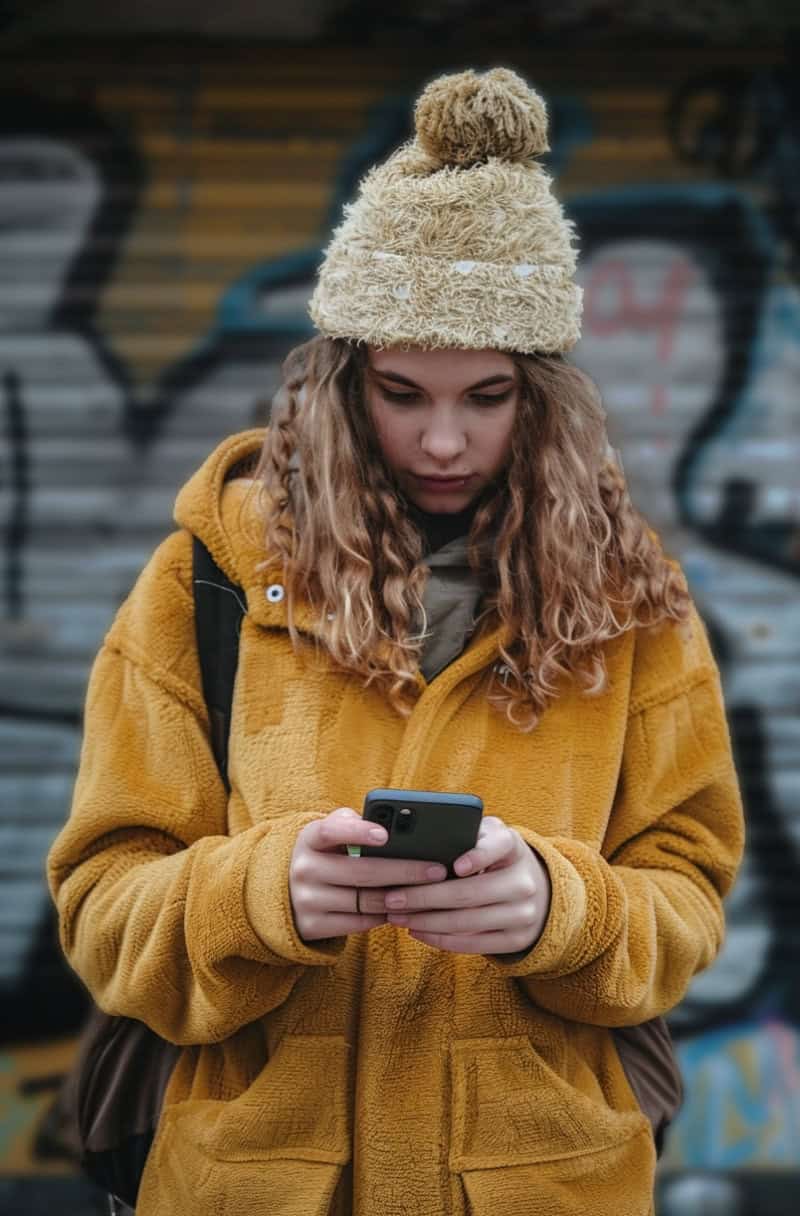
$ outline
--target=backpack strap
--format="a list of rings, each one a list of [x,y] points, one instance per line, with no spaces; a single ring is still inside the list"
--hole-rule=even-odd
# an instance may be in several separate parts
[[[218,566],[203,542],[193,535],[193,590],[197,647],[201,671],[203,691],[210,719],[212,749],[226,790],[231,790],[227,772],[228,744],[235,677],[237,669],[241,621],[246,612],[246,602],[242,589],[231,581]]]

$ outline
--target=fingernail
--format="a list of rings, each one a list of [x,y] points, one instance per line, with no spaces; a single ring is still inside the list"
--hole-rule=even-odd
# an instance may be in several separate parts
[[[369,829],[368,834],[369,839],[377,843],[384,843],[388,837],[385,829],[379,827],[376,827]]]
[[[430,880],[438,880],[444,878],[447,872],[443,866],[439,865],[432,865],[425,871],[426,877]]]
[[[461,876],[469,874],[473,868],[472,862],[467,858],[462,858],[454,863],[454,868],[457,874]]]
[[[386,895],[385,900],[385,906],[391,910],[405,908],[407,903],[407,897],[401,893],[391,893]]]

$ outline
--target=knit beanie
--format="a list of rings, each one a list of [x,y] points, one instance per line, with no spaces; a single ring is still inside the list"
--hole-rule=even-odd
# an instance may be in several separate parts
[[[328,246],[310,304],[310,315],[322,334],[363,341],[379,347],[496,349],[524,353],[567,352],[579,338],[582,291],[574,281],[576,254],[572,244],[573,228],[552,193],[550,177],[534,158],[548,151],[546,110],[542,98],[511,70],[497,68],[480,75],[471,70],[437,78],[421,94],[415,108],[416,136],[366,175]]]

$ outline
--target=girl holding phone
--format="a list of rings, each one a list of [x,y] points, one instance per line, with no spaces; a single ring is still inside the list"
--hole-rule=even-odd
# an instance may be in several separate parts
[[[138,1019],[181,1048],[138,1194],[140,1216],[467,1214],[638,1216],[652,1210],[656,1125],[642,1108],[620,1055],[618,1032],[653,1022],[680,1001],[693,975],[712,961],[724,936],[722,904],[742,855],[742,815],[715,663],[682,575],[630,502],[621,471],[609,455],[601,405],[592,384],[563,358],[579,336],[580,306],[571,229],[536,158],[547,149],[543,101],[512,71],[439,77],[416,103],[417,137],[368,174],[327,251],[310,309],[320,334],[289,356],[271,427],[227,439],[183,489],[175,505],[178,530],[159,547],[107,635],[89,686],[84,747],[72,813],[48,859],[66,955],[103,1009]],[[229,747],[229,796],[214,765],[193,640],[191,534],[197,534],[246,598]],[[456,878],[430,861],[347,856],[347,846],[381,844],[387,834],[356,811],[373,786],[478,794],[486,809],[477,843],[455,862]]]

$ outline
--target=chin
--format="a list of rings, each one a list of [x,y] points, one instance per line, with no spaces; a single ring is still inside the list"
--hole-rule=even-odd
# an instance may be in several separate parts
[[[410,496],[412,502],[421,510],[431,514],[456,514],[466,509],[477,495],[473,494],[418,494]]]

